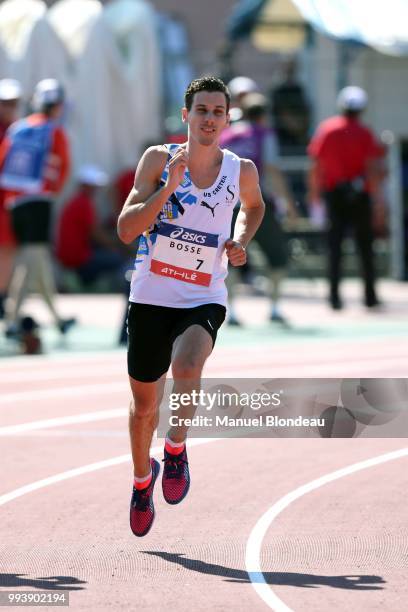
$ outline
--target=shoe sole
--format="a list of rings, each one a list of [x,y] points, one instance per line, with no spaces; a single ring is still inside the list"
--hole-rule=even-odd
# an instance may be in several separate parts
[[[153,490],[152,495],[153,497],[155,483],[160,472],[160,463],[154,459],[153,460],[152,470]],[[149,526],[143,533],[135,533],[132,528],[130,520],[130,527],[132,532],[134,536],[139,537],[143,537],[148,534],[150,530],[153,525],[155,518],[155,514],[156,516],[154,505],[153,506],[153,518],[150,525]]]

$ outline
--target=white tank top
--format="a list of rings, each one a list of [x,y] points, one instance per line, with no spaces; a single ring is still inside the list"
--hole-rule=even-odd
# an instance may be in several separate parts
[[[225,279],[227,275],[228,261],[224,246],[225,242],[230,236],[233,210],[239,197],[240,158],[228,150],[223,149],[223,159],[219,173],[213,185],[206,189],[199,189],[192,182],[187,169],[183,181],[165,204],[154,223],[140,238],[131,280],[130,297],[131,302],[181,308],[188,308],[210,303],[215,303],[226,306],[227,294]],[[179,148],[178,144],[165,145],[169,151],[169,160]],[[161,178],[162,185],[168,178],[168,159]]]

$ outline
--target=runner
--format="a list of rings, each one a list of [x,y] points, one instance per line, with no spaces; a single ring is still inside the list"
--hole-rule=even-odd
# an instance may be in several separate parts
[[[153,490],[160,468],[159,462],[149,457],[151,440],[158,421],[158,411],[162,397],[166,374],[171,364],[175,393],[187,393],[199,388],[203,367],[213,348],[218,330],[225,318],[227,295],[225,283],[228,261],[236,267],[246,262],[246,247],[262,220],[264,209],[256,167],[251,161],[241,159],[231,152],[219,149],[219,138],[229,119],[229,93],[224,83],[212,76],[192,81],[186,91],[182,119],[188,126],[188,138],[186,143],[151,147],[143,154],[136,171],[134,186],[127,199],[118,220],[118,234],[126,244],[140,236],[134,271],[131,283],[128,322],[128,372],[133,397],[130,408],[129,427],[134,469],[134,482],[130,512],[130,527],[136,536],[146,536],[154,520]],[[172,505],[181,502],[188,492],[190,480],[185,442],[188,428],[179,426],[169,430],[165,443],[162,487],[165,500]],[[233,240],[229,238],[233,210],[239,196],[241,203]],[[179,418],[191,418],[194,413],[193,405],[178,409]]]

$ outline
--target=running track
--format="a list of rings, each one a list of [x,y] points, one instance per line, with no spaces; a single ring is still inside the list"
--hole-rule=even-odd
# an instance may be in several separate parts
[[[2,537],[0,544],[0,589],[37,590],[68,589],[71,610],[197,610],[368,610],[405,610],[407,598],[408,532],[406,517],[407,463],[405,439],[277,439],[193,441],[189,452],[192,476],[192,492],[179,508],[164,504],[158,486],[155,494],[157,517],[152,532],[145,539],[134,539],[128,527],[130,476],[126,422],[128,395],[124,351],[100,350],[96,353],[59,351],[35,358],[4,358],[0,365],[0,440],[3,462],[0,494]],[[405,318],[408,295],[392,284],[387,286],[390,303],[386,313],[366,315],[354,300],[354,287],[350,287],[350,310],[338,317],[327,312],[318,295],[288,298],[287,309],[294,327],[290,332],[268,332],[263,322],[267,306],[262,300],[241,299],[237,307],[249,329],[223,331],[205,374],[211,377],[407,377],[408,348]],[[153,443],[160,450],[161,440]]]

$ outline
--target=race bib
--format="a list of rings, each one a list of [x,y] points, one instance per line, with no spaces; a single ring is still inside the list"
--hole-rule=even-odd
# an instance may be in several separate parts
[[[30,125],[26,119],[22,119],[11,127],[7,133],[11,145],[6,156],[0,177],[0,185],[5,189],[30,192],[38,192],[42,188],[48,156],[51,149],[54,123],[49,121],[44,124],[34,126]]]
[[[199,231],[170,224],[162,223],[158,231],[151,262],[150,270],[156,274],[173,278],[185,282],[205,286],[210,286],[215,263],[218,245],[218,235]]]

